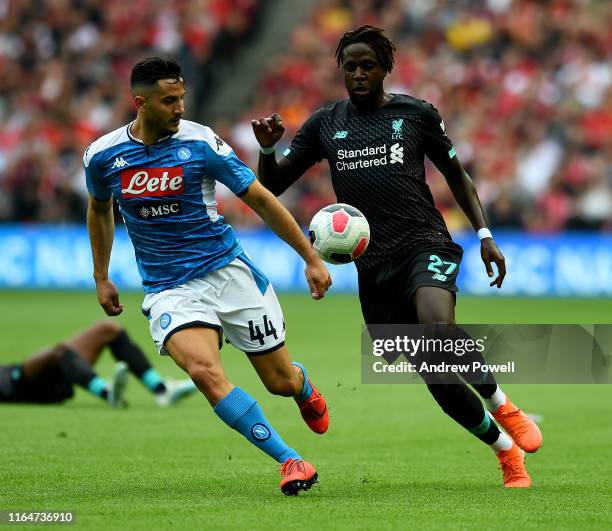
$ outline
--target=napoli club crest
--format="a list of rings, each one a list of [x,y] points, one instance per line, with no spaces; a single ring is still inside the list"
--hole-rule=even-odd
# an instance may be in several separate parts
[[[182,147],[177,150],[177,157],[181,160],[185,161],[190,159],[192,154],[190,149],[185,147]]]
[[[268,439],[271,435],[270,430],[264,425],[260,423],[256,423],[258,424],[253,425],[251,429],[251,433],[254,438],[259,441],[264,441]]]
[[[172,319],[170,314],[168,313],[163,313],[160,317],[160,325],[162,329],[166,330],[171,323]]]

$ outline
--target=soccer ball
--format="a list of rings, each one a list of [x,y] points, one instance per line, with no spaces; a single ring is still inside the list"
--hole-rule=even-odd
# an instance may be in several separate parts
[[[315,214],[309,226],[310,241],[314,250],[324,261],[334,264],[343,264],[351,262],[362,255],[366,250],[370,240],[370,230],[368,222],[362,213],[357,209],[347,204],[337,203],[325,207]]]

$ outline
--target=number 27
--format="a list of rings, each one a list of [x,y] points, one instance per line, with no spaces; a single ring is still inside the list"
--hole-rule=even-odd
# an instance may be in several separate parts
[[[428,266],[428,270],[433,272],[439,274],[449,275],[453,273],[457,267],[457,264],[453,262],[442,261],[441,258],[436,255],[431,255],[429,259],[430,263]],[[440,271],[439,267],[443,265],[447,265],[448,266],[445,272]]]

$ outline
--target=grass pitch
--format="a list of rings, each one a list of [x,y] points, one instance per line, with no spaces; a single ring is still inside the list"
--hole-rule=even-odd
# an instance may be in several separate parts
[[[79,529],[444,529],[453,528],[476,529],[609,529],[612,525],[612,386],[505,386],[508,393],[521,408],[543,416],[544,447],[526,461],[535,486],[528,490],[503,490],[496,460],[489,449],[446,417],[421,385],[360,385],[359,343],[361,319],[356,297],[333,295],[318,303],[296,295],[282,297],[288,332],[287,344],[294,359],[303,361],[328,401],[332,420],[326,436],[316,436],[303,424],[293,401],[269,395],[242,354],[227,345],[221,353],[230,379],[255,396],[282,437],[319,468],[320,485],[294,499],[280,494],[275,464],[219,421],[201,396],[191,397],[174,409],[159,409],[138,381],[130,380],[128,410],[114,411],[79,389],[76,398],[60,406],[0,405],[0,510],[72,510]],[[53,292],[1,292],[2,332],[0,363],[16,361],[103,317],[93,294]],[[457,316],[460,322],[611,322],[609,300],[509,300],[460,297]],[[178,378],[182,374],[168,359],[156,357],[140,307],[141,294],[122,294],[127,311],[119,318],[136,341],[143,345],[161,374]],[[104,355],[97,369],[102,376],[109,376],[112,364],[110,355]]]

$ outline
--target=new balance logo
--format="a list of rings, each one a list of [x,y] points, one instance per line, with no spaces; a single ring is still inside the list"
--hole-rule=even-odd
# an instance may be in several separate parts
[[[403,164],[404,160],[403,161],[404,153],[404,148],[398,143],[396,143],[390,146],[390,163],[392,164],[399,163]]]
[[[117,157],[114,162],[111,168],[112,169],[118,168],[122,168],[130,164],[126,162],[123,157]]]
[[[340,130],[342,131],[336,131],[335,136],[334,134],[333,139],[346,139],[348,136],[348,131],[344,130]]]

